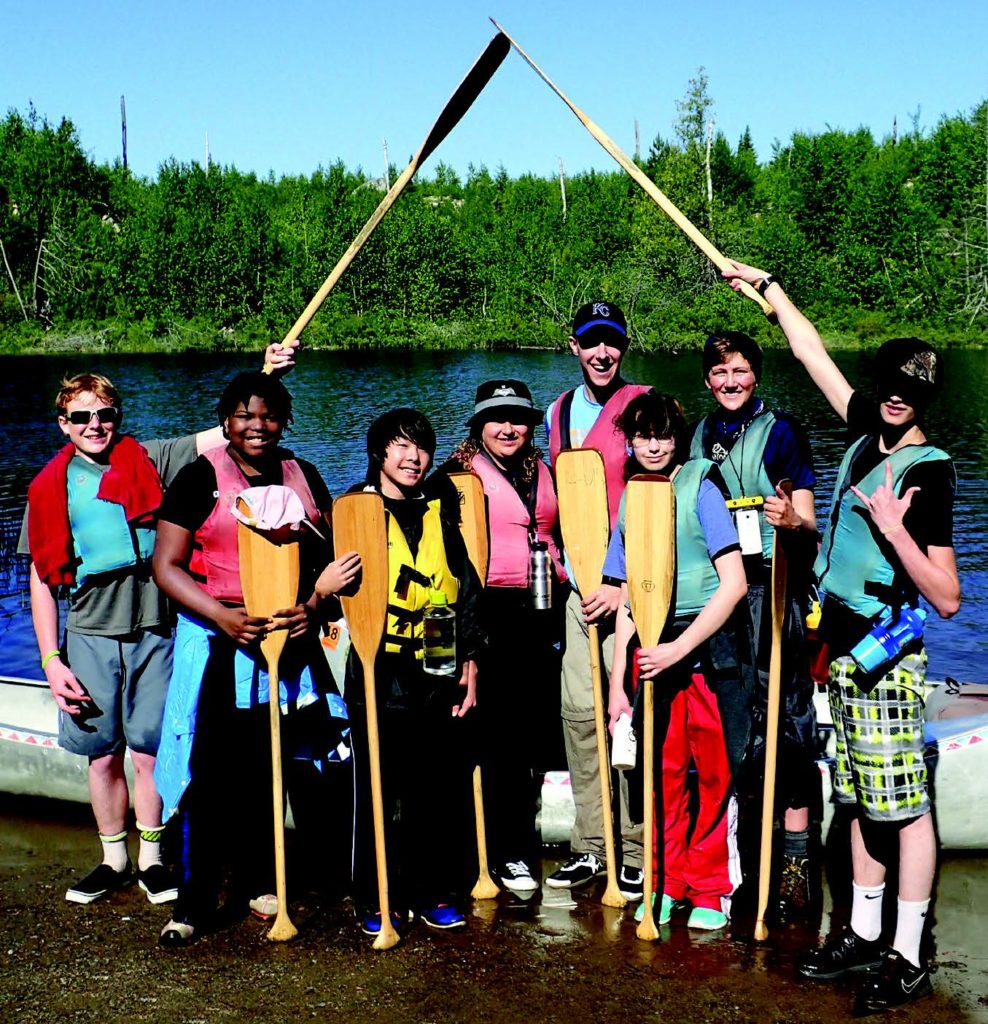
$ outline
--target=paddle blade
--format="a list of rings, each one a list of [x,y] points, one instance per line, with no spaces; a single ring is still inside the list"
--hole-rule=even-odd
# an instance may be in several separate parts
[[[453,93],[417,154],[414,163],[418,165],[424,162],[456,125],[485,87],[506,57],[511,45],[507,37],[500,31],[491,41]]]
[[[299,547],[298,542],[274,543],[265,534],[238,522],[238,545],[241,582],[246,611],[249,616],[270,617],[274,611],[294,607],[298,602],[299,572]],[[265,635],[261,643],[261,650],[268,660],[277,659],[284,647],[288,637],[287,629],[277,629]]]
[[[489,538],[486,496],[480,478],[472,472],[452,472],[449,476],[458,493],[461,517],[460,528],[470,560],[476,570],[482,585],[486,584],[489,561]]]
[[[625,544],[628,593],[632,616],[643,647],[653,646],[658,643],[670,609],[675,573],[675,498],[671,482],[666,478],[655,475],[639,475],[630,480],[625,491]]]
[[[572,449],[560,452],[555,465],[560,523],[564,545],[575,576],[577,588],[582,595],[589,595],[600,586],[603,566],[609,540],[610,528],[604,463],[601,454],[593,449]]]
[[[383,501],[377,493],[367,492],[343,495],[333,503],[333,531],[336,556],[354,550],[360,554],[362,568],[357,590],[351,596],[340,594],[344,615],[350,632],[352,645],[363,663],[373,663],[385,626],[389,589],[387,526]]]

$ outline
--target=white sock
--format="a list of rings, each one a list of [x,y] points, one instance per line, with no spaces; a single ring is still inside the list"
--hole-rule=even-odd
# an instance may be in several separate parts
[[[870,941],[877,940],[881,934],[882,918],[882,899],[885,887],[884,883],[878,886],[866,887],[852,882],[853,894],[851,920],[851,928],[861,938]]]
[[[905,901],[900,898],[898,902],[898,913],[895,939],[892,947],[914,966],[920,967],[920,946],[930,900],[918,901]]]
[[[140,837],[140,842],[138,858],[138,868],[143,871],[152,865],[161,862],[160,849],[160,841],[164,826],[147,826],[136,822]]]
[[[109,835],[98,834],[103,850],[103,862],[119,873],[124,871],[127,867],[129,859],[126,840],[128,833],[124,830],[114,835]]]

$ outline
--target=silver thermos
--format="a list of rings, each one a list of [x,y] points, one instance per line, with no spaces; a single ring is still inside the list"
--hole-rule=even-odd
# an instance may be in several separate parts
[[[529,591],[532,601],[533,608],[537,610],[549,610],[552,605],[552,563],[546,542],[534,540],[530,544],[529,583]]]

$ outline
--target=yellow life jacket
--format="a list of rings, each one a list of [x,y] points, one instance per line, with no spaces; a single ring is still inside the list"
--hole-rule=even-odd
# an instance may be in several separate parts
[[[448,566],[440,516],[440,500],[434,499],[428,502],[422,523],[422,534],[414,560],[402,530],[393,516],[388,516],[389,597],[385,635],[385,652],[392,653],[411,650],[417,659],[423,659],[423,611],[430,603],[430,590],[444,592],[450,607],[456,604],[460,584]]]

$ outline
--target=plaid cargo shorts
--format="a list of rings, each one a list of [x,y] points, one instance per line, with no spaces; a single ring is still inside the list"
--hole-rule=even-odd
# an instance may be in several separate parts
[[[852,659],[845,656],[831,662],[829,673],[829,697],[837,743],[834,789],[835,800],[840,803],[857,803],[868,818],[878,821],[904,821],[926,814],[931,808],[926,782],[923,686],[928,658],[924,649],[900,658],[868,693],[861,691],[854,682],[854,675],[861,672]]]

